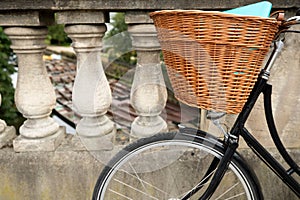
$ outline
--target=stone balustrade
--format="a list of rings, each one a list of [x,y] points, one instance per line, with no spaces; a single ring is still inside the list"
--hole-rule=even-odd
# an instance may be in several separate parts
[[[107,117],[108,110],[112,103],[112,95],[101,61],[102,40],[105,33],[110,12],[124,12],[128,30],[131,35],[133,48],[137,53],[137,63],[132,85],[130,103],[138,115],[131,125],[131,135],[133,139],[148,136],[168,129],[167,123],[160,115],[166,105],[167,95],[166,89],[160,66],[160,48],[156,36],[156,32],[151,20],[148,15],[150,11],[166,9],[192,9],[221,10],[252,3],[254,0],[165,0],[161,1],[153,0],[50,0],[0,0],[0,24],[4,29],[12,43],[11,47],[18,57],[18,76],[15,100],[18,109],[24,116],[26,120],[19,130],[20,135],[16,136],[16,130],[0,118],[0,186],[0,199],[91,199],[94,184],[104,164],[103,160],[107,159],[118,150],[113,148],[112,139],[115,135],[116,129],[114,120]],[[82,117],[76,128],[77,135],[81,138],[66,136],[66,129],[60,126],[51,116],[51,112],[55,105],[56,98],[53,87],[48,77],[43,59],[43,54],[47,46],[44,41],[47,34],[47,26],[55,24],[63,24],[67,34],[72,41],[72,46],[77,56],[77,71],[73,91],[73,107]],[[299,66],[300,48],[300,40],[293,36],[286,42],[290,50],[285,50],[278,68],[275,68],[272,81],[281,84],[274,87],[274,114],[284,142],[295,159],[299,162],[300,154],[299,130],[300,122],[300,96],[297,90],[300,80],[296,74],[300,74]],[[240,151],[254,170],[260,180],[265,199],[298,199],[249,149],[245,148]],[[261,99],[251,115],[247,125],[249,129],[278,160],[284,162],[272,144],[265,124],[264,119]],[[271,0],[274,10],[285,9],[289,13],[295,13],[295,8],[300,7],[299,0],[282,1],[278,0]],[[212,132],[217,131],[201,118],[202,127]],[[13,148],[1,148],[13,141]],[[228,116],[226,120],[230,121],[236,116]],[[99,156],[94,150],[103,150]],[[0,110],[1,108],[1,93],[0,95]]]
[[[15,151],[53,151],[59,146],[65,136],[65,128],[58,125],[51,117],[51,112],[55,105],[55,96],[54,89],[48,77],[42,57],[46,47],[44,40],[47,34],[47,26],[56,23],[65,25],[65,31],[72,40],[72,45],[77,55],[77,71],[73,91],[73,100],[74,108],[82,117],[76,128],[77,134],[93,149],[112,149],[112,144],[111,140],[115,133],[115,123],[106,116],[112,100],[110,88],[101,63],[101,57],[102,39],[106,30],[105,23],[109,22],[108,16],[109,12],[125,12],[128,30],[132,37],[132,45],[137,53],[137,65],[131,92],[131,103],[138,115],[131,125],[131,135],[136,138],[148,136],[168,129],[167,124],[160,116],[165,106],[167,98],[167,92],[160,66],[160,47],[157,40],[155,27],[147,14],[151,11],[165,9],[213,9],[217,10],[240,6],[252,2],[248,0],[198,1],[190,0],[186,1],[180,0],[176,1],[170,0],[163,1],[149,0],[127,1],[116,0],[112,1],[103,0],[95,1],[66,0],[14,1],[2,0],[0,4],[0,26],[5,27],[5,32],[12,42],[11,47],[18,57],[18,76],[15,100],[18,109],[24,116],[26,120],[19,130],[20,134],[13,142]],[[288,4],[283,1],[273,0],[274,8],[288,9],[299,6],[299,1],[295,0]],[[0,120],[0,145],[2,136],[8,131],[13,138],[15,133],[6,126],[5,122]]]

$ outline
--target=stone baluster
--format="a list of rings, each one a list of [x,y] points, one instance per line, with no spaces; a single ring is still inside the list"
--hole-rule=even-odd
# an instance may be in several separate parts
[[[112,149],[112,139],[115,129],[114,124],[106,115],[112,101],[111,91],[102,65],[101,58],[102,38],[106,30],[103,12],[90,12],[78,11],[79,13],[66,11],[58,13],[58,23],[65,24],[65,31],[72,40],[72,46],[76,52],[77,60],[77,73],[74,84],[73,93],[73,104],[75,111],[79,113],[82,117],[75,130],[88,150]]]
[[[12,126],[7,126],[6,122],[5,121],[0,119],[0,148],[1,148],[7,144],[9,142],[16,137],[16,132],[14,127]],[[1,99],[2,101],[1,97],[1,93],[0,96],[0,107],[1,105]]]
[[[47,28],[38,26],[36,27],[9,27],[5,29],[5,33],[8,35],[12,42],[11,47],[18,57],[18,72],[17,85],[15,95],[15,100],[17,108],[23,115],[27,119],[20,128],[20,136],[14,140],[14,151],[53,151],[61,142],[64,137],[65,130],[58,125],[50,115],[56,103],[56,98],[54,90],[47,73],[42,57],[46,46],[44,42],[47,34]]]
[[[125,19],[128,26],[128,30],[132,37],[132,43],[133,47],[137,52],[137,63],[136,70],[131,91],[131,103],[135,110],[139,116],[134,120],[131,126],[131,132],[132,136],[137,138],[149,136],[160,132],[167,131],[167,124],[160,115],[165,106],[167,98],[167,93],[161,68],[160,59],[160,46],[157,37],[156,30],[151,19],[149,18],[148,13],[134,12],[127,12]]]

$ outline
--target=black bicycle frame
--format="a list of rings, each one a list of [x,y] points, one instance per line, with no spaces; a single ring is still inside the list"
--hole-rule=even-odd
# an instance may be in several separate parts
[[[256,140],[244,126],[239,128],[242,128],[240,134],[244,139],[248,145],[265,164],[280,178],[281,178],[286,185],[300,198],[300,184],[291,176],[295,171],[299,176],[299,167],[290,156],[283,145],[276,129],[273,117],[272,111],[271,100],[272,86],[264,82],[263,90],[262,91],[264,95],[264,102],[265,114],[269,130],[272,137],[275,145],[282,156],[290,167],[290,169],[286,170],[260,143]]]
[[[295,171],[299,176],[300,172],[299,167],[289,155],[286,150],[281,141],[278,135],[275,125],[272,112],[271,100],[272,86],[267,83],[267,79],[265,79],[266,71],[263,69],[250,95],[241,112],[238,116],[230,132],[227,140],[225,140],[226,150],[224,156],[221,160],[218,167],[211,170],[216,170],[208,188],[203,195],[199,200],[209,199],[215,190],[218,186],[223,177],[231,159],[238,145],[239,136],[243,137],[247,144],[255,153],[277,176],[282,179],[285,184],[300,198],[300,184],[291,176]],[[276,146],[278,150],[290,167],[290,169],[286,170],[283,167],[267,150],[262,146],[244,126],[258,98],[263,92],[264,98],[265,115],[270,133]]]
[[[228,136],[225,140],[226,149],[224,155],[221,160],[211,181],[207,189],[199,200],[204,200],[209,199],[216,189],[221,181],[225,173],[230,161],[238,146],[239,135],[252,137],[253,139],[253,146],[257,146],[254,139],[249,132],[245,131],[244,125],[248,118],[255,104],[255,103],[267,84],[267,79],[262,78],[266,71],[262,70],[261,74],[260,74],[256,83],[251,93],[241,112],[238,116]],[[252,140],[249,140],[249,144],[252,144]],[[246,142],[248,143],[247,137],[245,137]]]
[[[276,58],[283,47],[284,36],[279,35],[274,42],[274,48],[264,68],[259,75],[257,80],[248,98],[248,99],[230,131],[225,137],[224,142],[225,150],[224,155],[221,160],[215,159],[210,165],[206,174],[209,174],[209,177],[204,177],[197,186],[183,197],[182,200],[188,199],[190,197],[202,188],[203,183],[207,183],[209,178],[211,180],[209,186],[199,200],[205,200],[210,198],[220,183],[237,148],[238,147],[239,137],[242,136],[247,144],[254,152],[277,176],[300,198],[300,184],[291,176],[294,172],[300,177],[300,168],[291,157],[282,143],[277,131],[274,121],[271,102],[272,86],[267,83],[270,73],[270,71]],[[245,124],[257,100],[262,93],[264,94],[264,103],[265,117],[267,121],[269,131],[276,147],[290,168],[286,170],[254,137],[245,127]],[[215,171],[214,175],[211,175],[213,171]]]

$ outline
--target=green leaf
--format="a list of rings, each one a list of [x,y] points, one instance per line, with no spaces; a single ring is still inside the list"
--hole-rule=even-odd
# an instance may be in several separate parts
[[[12,80],[10,76],[15,72],[15,70],[13,66],[8,64],[8,60],[9,56],[12,52],[10,48],[11,43],[7,36],[4,33],[2,28],[0,26],[0,91],[2,99],[1,105],[0,108],[0,119],[1,119],[5,120],[7,124],[16,126],[16,127],[20,126],[20,122],[24,121],[24,119],[20,113],[18,111],[15,105],[14,98],[14,93],[15,91],[13,87]]]

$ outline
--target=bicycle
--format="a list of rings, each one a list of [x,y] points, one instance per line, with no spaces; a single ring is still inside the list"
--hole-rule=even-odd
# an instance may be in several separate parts
[[[237,151],[240,135],[248,145],[263,162],[300,198],[300,185],[291,175],[300,176],[300,168],[290,156],[279,138],[275,125],[272,112],[271,99],[272,87],[268,82],[273,64],[284,44],[284,37],[286,32],[300,32],[288,29],[296,24],[300,24],[300,9],[295,16],[282,23],[273,42],[274,48],[265,66],[260,72],[248,98],[230,131],[226,131],[218,124],[218,120],[223,114],[219,112],[212,112],[211,118],[224,134],[224,138],[218,138],[204,131],[187,127],[179,127],[179,132],[161,133],[148,138],[141,139],[127,146],[114,157],[103,170],[97,181],[93,195],[93,200],[114,199],[165,199],[169,200],[206,199],[263,199],[261,187],[255,174]],[[246,128],[245,124],[257,99],[262,93],[264,97],[264,105],[266,121],[273,140],[278,150],[288,164],[290,169],[285,169],[252,135]]]

